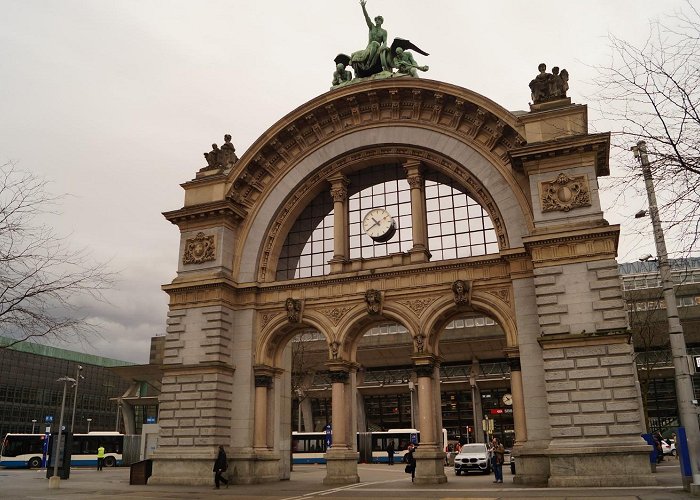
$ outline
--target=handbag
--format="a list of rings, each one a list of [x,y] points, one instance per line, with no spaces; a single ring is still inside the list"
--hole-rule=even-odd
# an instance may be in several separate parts
[[[410,463],[405,466],[405,473],[412,473],[412,466]]]

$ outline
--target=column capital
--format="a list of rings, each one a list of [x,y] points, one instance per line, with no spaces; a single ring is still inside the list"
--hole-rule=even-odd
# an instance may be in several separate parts
[[[509,357],[508,360],[508,364],[510,368],[511,372],[516,371],[521,371],[521,368],[520,357]]]
[[[435,366],[439,366],[440,362],[439,357],[429,353],[415,354],[411,357],[414,364],[414,370],[418,377],[433,377]]]
[[[270,388],[272,385],[272,376],[268,375],[255,375],[254,378],[255,387],[261,387]]]
[[[420,175],[423,170],[423,164],[418,160],[411,159],[406,161],[402,164],[406,172],[406,176]]]
[[[280,370],[269,365],[261,364],[257,364],[253,366],[254,376],[258,377],[259,376],[263,376],[274,377]]]
[[[339,372],[343,372],[347,374],[351,373],[356,371],[359,365],[355,363],[341,359],[331,359],[326,362],[325,365],[331,374]]]

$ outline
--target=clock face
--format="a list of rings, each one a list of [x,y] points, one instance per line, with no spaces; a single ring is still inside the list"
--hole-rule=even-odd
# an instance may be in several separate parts
[[[384,209],[380,209],[376,208],[369,211],[365,216],[362,223],[362,226],[367,235],[376,241],[383,242],[388,241],[395,233],[395,225],[392,216]]]
[[[510,394],[505,394],[502,398],[502,400],[504,404],[509,406],[512,405],[512,395]]]

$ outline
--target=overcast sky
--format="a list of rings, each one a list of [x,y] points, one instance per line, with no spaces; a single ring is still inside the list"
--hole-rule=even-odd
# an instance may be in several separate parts
[[[258,1],[134,1],[0,0],[0,162],[16,161],[19,168],[49,178],[52,192],[70,194],[61,204],[61,214],[50,221],[60,234],[69,235],[73,248],[88,247],[96,260],[108,261],[121,280],[108,296],[110,304],[86,304],[86,311],[104,333],[88,345],[64,347],[135,362],[147,362],[150,337],[165,332],[167,296],[159,287],[176,277],[179,230],[164,219],[160,212],[181,208],[184,198],[179,184],[193,178],[212,142],[223,143],[223,134],[230,133],[239,156],[277,119],[330,88],[335,55],[365,48],[368,33],[358,0]],[[552,1],[368,0],[369,16],[382,15],[390,37],[408,38],[431,56],[415,55],[419,63],[431,66],[422,76],[462,86],[486,96],[510,110],[527,110],[530,97],[528,82],[536,75],[539,62],[568,69],[571,99],[576,103],[590,104],[592,67],[609,61],[608,33],[638,43],[648,34],[648,20],[671,13],[684,2],[649,0]],[[650,236],[631,230],[623,234],[618,261],[625,262],[654,251]],[[626,226],[634,212],[647,204],[637,198],[628,206],[612,205],[613,196],[603,197],[608,221]],[[594,130],[607,130],[593,109],[588,110]]]

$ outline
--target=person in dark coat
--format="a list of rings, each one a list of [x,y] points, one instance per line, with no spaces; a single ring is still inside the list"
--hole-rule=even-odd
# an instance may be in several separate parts
[[[226,454],[223,446],[219,446],[218,453],[214,464],[213,471],[215,474],[214,478],[215,484],[215,489],[220,489],[220,483],[223,482],[228,489],[228,480],[222,476],[222,473],[226,471],[228,466]]]
[[[406,468],[406,472],[410,471],[412,478],[412,482],[414,481],[415,477],[416,461],[413,455],[414,455],[415,448],[413,444],[409,444],[408,449],[404,456],[404,460],[407,464]]]
[[[395,447],[394,442],[392,439],[388,444],[386,449],[388,457],[388,464],[390,465],[394,465],[394,461]]]

